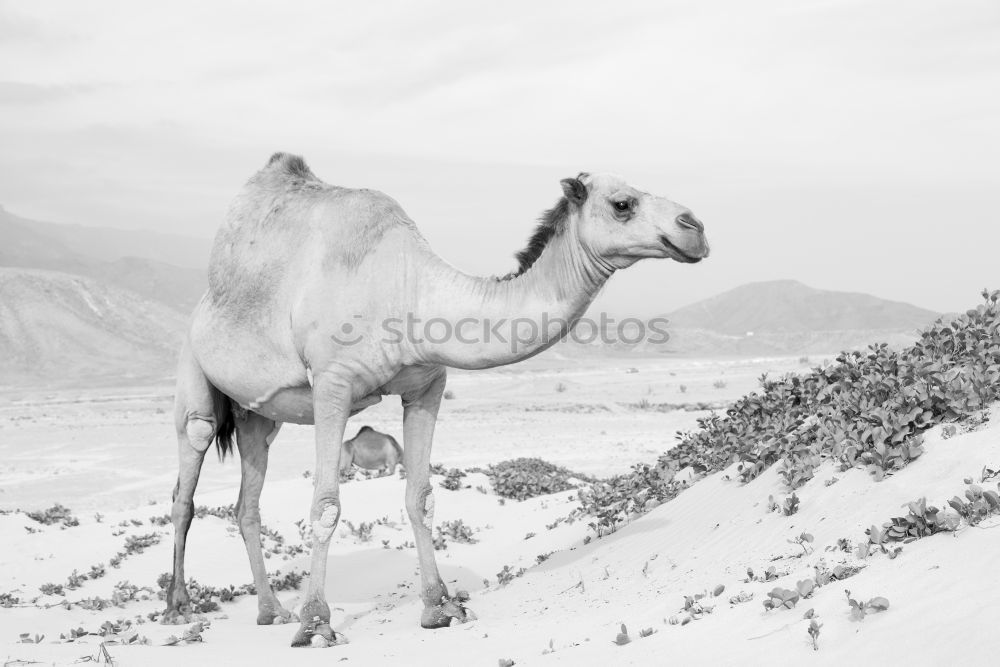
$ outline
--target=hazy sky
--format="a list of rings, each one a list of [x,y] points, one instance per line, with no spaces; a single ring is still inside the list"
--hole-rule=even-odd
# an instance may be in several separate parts
[[[955,1],[623,2],[195,2],[0,2],[0,203],[19,215],[60,222],[155,229],[211,237],[233,192],[276,150],[302,153],[320,178],[337,184],[378,188],[398,199],[441,255],[465,271],[488,274],[509,271],[538,214],[559,196],[558,179],[583,171],[616,170],[638,186],[689,205],[705,221],[714,256],[696,267],[648,261],[614,278],[600,303],[613,312],[659,313],[748,281],[793,277],[816,287],[868,292],[942,311],[973,306],[981,286],[1000,287],[1000,3]]]

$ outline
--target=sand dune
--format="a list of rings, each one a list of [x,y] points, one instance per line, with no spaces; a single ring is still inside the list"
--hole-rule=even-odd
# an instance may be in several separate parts
[[[255,600],[245,595],[209,614],[203,643],[174,647],[159,646],[182,629],[135,620],[164,607],[160,599],[132,600],[97,612],[58,603],[112,595],[114,583],[125,580],[155,592],[157,576],[170,569],[171,527],[149,523],[169,511],[167,496],[174,472],[167,453],[145,458],[147,448],[171,448],[170,438],[133,443],[132,478],[74,475],[74,470],[118,469],[111,449],[95,445],[107,436],[125,443],[151,425],[160,399],[136,392],[107,403],[8,403],[0,442],[5,442],[2,507],[34,509],[59,500],[77,511],[79,527],[42,526],[20,513],[0,514],[0,591],[16,594],[25,605],[0,610],[0,651],[6,658],[67,664],[98,651],[100,636],[58,641],[72,626],[96,631],[103,622],[130,618],[150,646],[107,646],[120,665],[227,664],[321,664],[494,665],[503,657],[521,665],[684,664],[835,664],[883,654],[893,663],[921,665],[993,661],[995,646],[990,630],[1000,619],[992,599],[998,520],[905,544],[897,558],[843,551],[839,541],[866,542],[865,529],[905,513],[901,506],[924,495],[937,506],[967,488],[964,480],[1000,463],[1000,423],[995,409],[988,423],[945,439],[940,426],[927,432],[924,456],[879,484],[862,468],[839,472],[827,465],[797,493],[802,508],[790,517],[768,510],[768,498],[787,496],[773,468],[745,486],[735,481],[734,469],[702,479],[676,498],[605,537],[595,538],[585,519],[557,522],[577,506],[573,492],[502,503],[483,474],[469,473],[463,490],[447,491],[434,476],[438,524],[459,519],[473,529],[476,544],[451,543],[437,555],[448,585],[469,590],[478,621],[435,632],[420,630],[415,551],[402,509],[403,481],[393,477],[343,485],[344,518],[331,550],[327,591],[337,627],[352,643],[327,650],[290,650],[291,626],[254,627]],[[580,434],[576,456],[596,469],[609,454],[589,425],[614,422],[618,412],[546,412],[552,431],[514,424],[480,429],[475,450],[462,452],[465,429],[509,415],[517,404],[600,405],[595,377],[618,381],[617,394],[640,390],[639,380],[617,368],[591,371],[565,392],[549,394],[548,382],[559,373],[552,367],[514,373],[468,374],[455,383],[458,398],[445,404],[434,458],[455,465],[542,453],[556,441],[560,424]],[[263,521],[293,545],[302,543],[296,523],[307,515],[310,494],[308,430],[277,440],[274,469],[263,495]],[[243,585],[250,579],[241,538],[231,522],[210,515],[195,521],[189,541],[189,576],[212,586]],[[74,410],[106,425],[97,435],[88,427],[79,433],[93,445],[73,448],[70,429],[63,450],[52,449],[49,494],[16,479],[30,462],[17,463],[16,450],[68,420],[80,421]],[[856,576],[821,587],[793,609],[766,611],[761,603],[772,588],[789,586],[837,563],[864,568]],[[129,537],[153,534],[160,540],[75,590],[43,597],[37,588],[109,560]],[[234,502],[239,466],[208,461],[197,504],[212,507]],[[859,620],[852,618],[844,588],[857,598],[887,597],[891,608]],[[694,378],[718,376],[723,367],[716,361],[682,369],[696,397],[716,390]],[[714,610],[682,626],[685,598],[721,586],[726,590],[701,601]],[[271,574],[307,569],[307,555],[274,554],[267,562]],[[670,415],[620,410],[624,420],[650,417],[644,428],[664,427]],[[811,608],[823,625],[814,652],[803,615]],[[367,542],[350,533],[348,523],[377,522]],[[760,574],[772,565],[779,576],[776,580],[747,582],[747,567]],[[14,643],[21,632],[45,634],[40,645]],[[808,553],[790,541],[806,531],[814,536]],[[500,586],[497,576],[505,566],[523,574]],[[300,591],[278,593],[288,607],[300,604]],[[623,622],[632,641],[622,647],[613,642]],[[371,419],[390,429],[391,410]],[[671,433],[659,433],[658,444],[670,447]],[[37,414],[37,424],[12,418]],[[974,619],[954,611],[975,608]],[[752,601],[731,603],[741,593]]]

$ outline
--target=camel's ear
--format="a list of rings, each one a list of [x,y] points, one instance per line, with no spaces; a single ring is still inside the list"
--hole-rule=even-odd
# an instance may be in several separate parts
[[[579,206],[583,205],[586,200],[588,195],[587,188],[579,178],[569,178],[561,180],[561,184],[565,197],[571,202]]]

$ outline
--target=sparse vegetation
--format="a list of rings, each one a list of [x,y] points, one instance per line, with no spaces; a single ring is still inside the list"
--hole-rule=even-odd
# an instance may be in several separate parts
[[[497,581],[500,586],[505,586],[511,582],[515,578],[521,577],[526,571],[526,569],[522,567],[516,570],[507,565],[504,565],[501,571],[497,575]]]
[[[592,479],[584,475],[575,474],[568,470],[538,458],[518,458],[489,466],[486,473],[490,479],[494,492],[503,498],[522,500],[577,488],[571,479]]]
[[[774,464],[782,462],[782,476],[791,491],[810,480],[823,460],[832,460],[842,469],[865,466],[877,480],[898,470],[921,455],[923,433],[936,424],[970,419],[1000,395],[1000,291],[983,292],[984,303],[949,322],[940,320],[923,331],[915,344],[898,352],[883,344],[872,345],[865,351],[843,352],[834,362],[801,374],[772,379],[761,377],[761,389],[737,400],[723,415],[715,414],[699,419],[700,431],[678,434],[679,443],[661,456],[655,465],[635,466],[632,472],[581,492],[581,509],[596,518],[592,525],[600,535],[614,530],[617,524],[675,496],[683,487],[674,482],[674,472],[687,467],[699,474],[719,471],[738,460],[740,480],[746,483]]]
[[[436,527],[437,537],[441,539],[442,544],[447,540],[459,543],[473,544],[479,541],[475,538],[473,529],[464,523],[462,519],[458,519],[451,521],[445,521]],[[437,543],[437,539],[435,539],[435,546]]]
[[[860,620],[870,613],[875,613],[887,610],[889,607],[889,600],[884,597],[874,597],[866,602],[861,602],[851,597],[851,591],[846,591],[848,603],[851,609],[851,613],[854,618]]]
[[[359,542],[367,542],[371,541],[374,524],[373,522],[361,522],[356,525],[350,521],[345,519],[343,522],[344,526],[348,529],[350,535],[354,537]]]
[[[29,512],[25,512],[26,516],[35,521],[44,525],[50,525],[61,524],[63,528],[79,526],[79,520],[73,515],[69,509],[58,503],[57,503],[49,508],[44,510]]]
[[[462,478],[466,477],[466,473],[460,469],[456,468],[450,468],[444,475],[445,479],[441,482],[440,486],[447,490],[456,491],[463,488]]]
[[[125,541],[124,550],[125,555],[132,555],[141,554],[147,548],[161,542],[161,536],[157,533],[150,533],[148,534],[128,536]]]

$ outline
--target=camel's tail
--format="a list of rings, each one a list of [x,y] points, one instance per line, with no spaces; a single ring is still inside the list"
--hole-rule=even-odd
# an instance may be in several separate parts
[[[213,387],[213,406],[215,419],[217,424],[215,442],[220,459],[225,460],[226,456],[232,452],[236,424],[232,400],[221,392]]]

